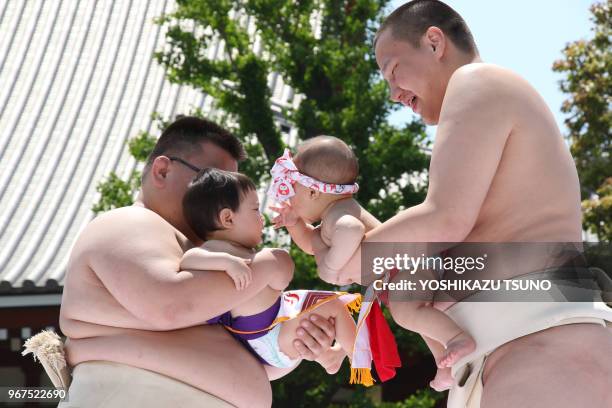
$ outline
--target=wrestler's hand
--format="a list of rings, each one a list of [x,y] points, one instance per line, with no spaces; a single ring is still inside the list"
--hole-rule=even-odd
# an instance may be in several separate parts
[[[235,284],[237,290],[242,290],[249,286],[252,280],[252,272],[249,266],[250,260],[240,258],[236,257],[232,257],[232,261],[226,270],[227,274],[231,277]]]
[[[284,201],[278,206],[270,206],[269,208],[273,211],[280,214],[276,216],[272,219],[273,224],[273,228],[276,229],[283,227],[290,227],[295,226],[299,219],[299,217],[293,209],[288,201]]]
[[[325,369],[328,374],[334,374],[338,372],[346,355],[346,354],[337,341],[336,344],[330,348],[327,352],[323,353],[320,357],[315,360],[317,362]]]
[[[327,320],[316,314],[311,314],[309,319],[304,319],[300,322],[300,326],[296,332],[297,338],[293,343],[296,350],[300,355],[300,358],[311,361],[319,359],[326,352],[330,349],[332,343],[335,338],[335,322],[333,318]]]

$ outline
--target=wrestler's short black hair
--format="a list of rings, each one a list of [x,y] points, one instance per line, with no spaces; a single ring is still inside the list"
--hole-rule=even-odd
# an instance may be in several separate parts
[[[143,172],[143,176],[147,173],[153,161],[158,157],[162,155],[178,155],[201,150],[201,143],[208,141],[225,150],[237,161],[243,161],[247,156],[244,147],[238,138],[230,132],[217,124],[211,121],[202,118],[191,116],[179,116],[176,120],[167,127],[161,134],[148,158]]]
[[[471,32],[465,21],[456,11],[446,4],[437,0],[413,0],[399,7],[388,16],[379,28],[374,40],[374,45],[383,31],[390,28],[393,38],[408,41],[413,47],[419,48],[421,38],[429,27],[434,26],[442,30],[457,48],[473,56],[478,54],[478,50]]]
[[[219,212],[226,207],[233,211],[238,211],[241,201],[249,191],[256,191],[256,187],[253,181],[247,176],[237,172],[233,172],[212,168],[205,168],[198,173],[190,183],[182,201],[182,205],[185,218],[193,230],[202,240],[206,240],[210,233],[221,229],[219,222]]]

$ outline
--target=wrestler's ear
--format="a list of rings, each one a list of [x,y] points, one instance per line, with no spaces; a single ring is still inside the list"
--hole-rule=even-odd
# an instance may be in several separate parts
[[[151,179],[155,187],[162,188],[166,185],[168,173],[169,172],[170,160],[168,157],[162,155],[155,158],[151,165],[149,172],[149,176]]]
[[[444,54],[446,46],[446,38],[443,32],[438,27],[432,26],[426,30],[422,40],[429,51],[432,52],[437,59],[440,59]]]
[[[309,191],[309,199],[313,200],[317,200],[321,195],[321,192],[317,190],[310,188]]]
[[[234,225],[234,218],[233,220],[234,213],[228,208],[223,208],[219,213],[219,220],[220,224],[223,229],[228,229],[233,227]]]

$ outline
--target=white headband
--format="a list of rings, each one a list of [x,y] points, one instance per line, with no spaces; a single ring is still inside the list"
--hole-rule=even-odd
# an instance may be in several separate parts
[[[285,149],[284,154],[276,160],[274,165],[271,170],[272,180],[272,184],[267,192],[269,196],[279,201],[284,201],[296,194],[293,185],[296,181],[306,187],[315,189],[323,193],[338,194],[353,194],[357,192],[359,188],[358,183],[350,184],[333,184],[320,181],[299,172],[295,164],[292,159],[290,151]]]

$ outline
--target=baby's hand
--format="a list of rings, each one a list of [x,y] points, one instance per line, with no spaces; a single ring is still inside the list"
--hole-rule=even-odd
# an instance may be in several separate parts
[[[252,280],[252,272],[248,264],[250,264],[250,260],[239,258],[236,257],[236,261],[232,262],[230,266],[226,269],[227,274],[231,277],[235,284],[237,290],[242,290],[249,286]]]
[[[276,229],[280,228],[284,226],[289,227],[295,226],[299,218],[299,217],[292,208],[289,202],[287,201],[281,203],[279,207],[272,206],[268,207],[273,211],[280,214],[272,219],[273,223],[273,228]]]

